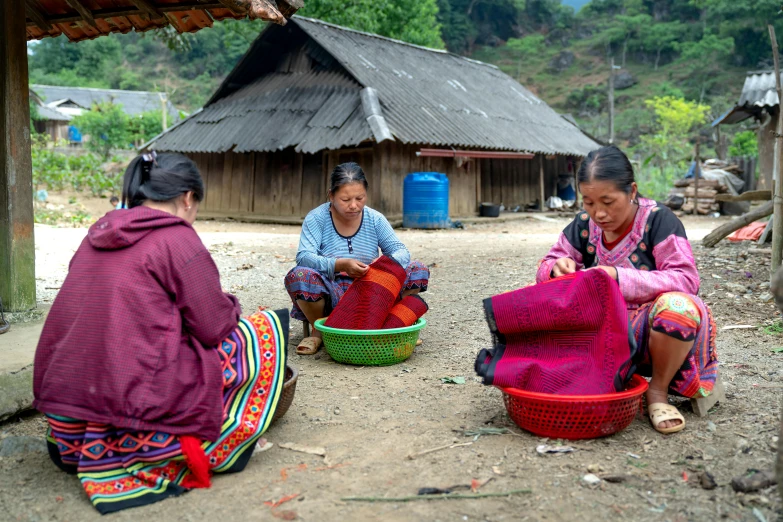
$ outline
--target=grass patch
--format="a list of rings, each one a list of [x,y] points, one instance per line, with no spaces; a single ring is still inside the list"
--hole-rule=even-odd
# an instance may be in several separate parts
[[[779,335],[783,334],[783,320],[776,320],[771,324],[764,327],[763,330],[764,333],[770,335]],[[783,349],[779,350],[783,352]]]
[[[76,228],[83,227],[90,224],[94,221],[89,214],[81,210],[74,210],[76,211],[41,208],[35,210],[34,217],[36,223],[57,226],[67,226]]]

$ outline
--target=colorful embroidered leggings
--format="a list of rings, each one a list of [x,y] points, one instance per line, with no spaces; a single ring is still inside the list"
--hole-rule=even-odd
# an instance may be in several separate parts
[[[701,316],[698,308],[692,299],[684,293],[670,292],[661,295],[652,306],[649,313],[649,322],[652,330],[685,342],[694,341],[701,322]]]

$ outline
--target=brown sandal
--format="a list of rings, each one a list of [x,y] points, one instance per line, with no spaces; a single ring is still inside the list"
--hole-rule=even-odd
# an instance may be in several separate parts
[[[318,352],[322,344],[322,339],[319,337],[305,337],[299,344],[296,349],[297,354],[302,355],[312,355]]]

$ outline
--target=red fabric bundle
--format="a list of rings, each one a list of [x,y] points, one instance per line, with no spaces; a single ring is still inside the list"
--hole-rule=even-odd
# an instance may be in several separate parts
[[[484,301],[488,324],[495,340],[494,349],[480,351],[475,366],[476,372],[484,378],[484,384],[522,389],[528,391],[570,395],[603,394],[621,390],[634,371],[632,359],[636,351],[636,344],[630,332],[626,304],[617,283],[602,270],[587,270],[493,297]]]
[[[399,297],[403,285],[407,277],[406,270],[393,259],[386,256],[382,256],[370,265],[368,272],[362,277],[354,281],[349,288],[341,298],[338,304],[325,322],[326,326],[342,329],[361,330],[381,329],[390,310]]]
[[[417,295],[410,295],[405,297],[392,308],[382,327],[384,329],[399,328],[411,326],[428,311],[428,306],[424,300]]]

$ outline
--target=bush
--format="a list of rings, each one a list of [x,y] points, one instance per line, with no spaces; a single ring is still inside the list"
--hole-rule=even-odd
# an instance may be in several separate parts
[[[648,166],[638,168],[636,178],[639,192],[643,197],[661,201],[666,199],[672,187],[675,180],[683,177],[684,173],[681,168],[673,167],[655,168]]]
[[[748,130],[736,134],[732,143],[729,148],[729,155],[733,157],[741,156],[742,157],[758,157],[758,142],[756,132]]]
[[[104,159],[108,159],[112,149],[127,149],[132,147],[133,138],[130,128],[130,118],[123,110],[121,106],[108,102],[95,104],[92,108],[72,120],[72,125],[79,129],[83,134],[89,135],[90,139],[85,144],[86,148],[101,155]]]
[[[95,154],[89,153],[78,156],[67,155],[56,151],[48,145],[52,143],[48,141],[45,136],[34,136],[32,150],[33,182],[36,189],[44,187],[53,191],[60,191],[70,188],[76,191],[88,190],[95,196],[100,197],[121,192],[122,184],[122,175],[108,173],[102,168],[103,160]]]

